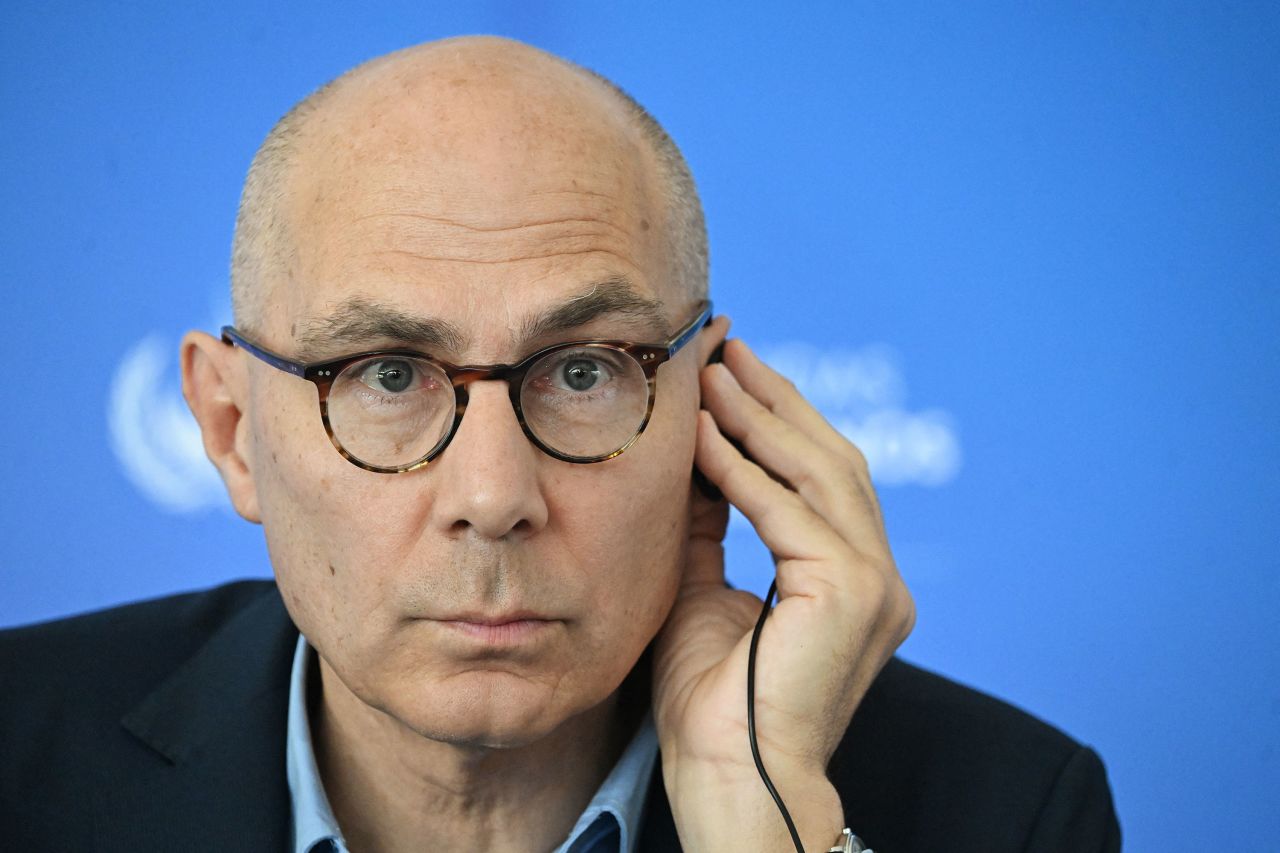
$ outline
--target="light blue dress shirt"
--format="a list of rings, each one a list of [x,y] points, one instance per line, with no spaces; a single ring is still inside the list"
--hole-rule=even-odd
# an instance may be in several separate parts
[[[649,785],[657,754],[657,738],[651,715],[647,715],[629,744],[576,823],[566,840],[556,849],[555,853],[634,853]],[[310,658],[314,651],[300,635],[292,664],[287,725],[287,773],[293,813],[293,853],[349,853],[322,786],[316,763],[311,736],[306,699]],[[512,849],[521,849],[517,842]]]

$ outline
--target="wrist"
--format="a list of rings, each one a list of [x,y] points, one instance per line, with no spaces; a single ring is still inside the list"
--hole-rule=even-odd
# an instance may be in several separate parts
[[[668,768],[664,763],[664,779],[683,850],[700,853],[737,853],[743,849],[794,853],[795,847],[781,813],[754,766],[726,765],[722,763]],[[821,770],[767,766],[771,780],[786,806],[806,851],[828,851],[843,828],[843,809],[837,791]]]

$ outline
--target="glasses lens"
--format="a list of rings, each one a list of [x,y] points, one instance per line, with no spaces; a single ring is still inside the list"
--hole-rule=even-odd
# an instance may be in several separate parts
[[[328,413],[331,431],[344,450],[365,464],[387,468],[408,466],[430,455],[447,437],[455,412],[455,395],[449,379],[439,367],[424,359],[407,356],[376,356],[351,364],[335,378],[328,397]]]
[[[638,433],[648,411],[649,399],[648,382],[638,362],[621,350],[605,345],[581,345],[552,352],[534,364],[526,375],[520,394],[521,406],[527,427],[546,445],[565,455],[586,459],[606,457],[625,446]]]

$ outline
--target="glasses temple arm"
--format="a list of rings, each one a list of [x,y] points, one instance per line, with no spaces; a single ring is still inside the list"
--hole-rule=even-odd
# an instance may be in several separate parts
[[[224,342],[238,346],[266,363],[283,371],[304,378],[306,373],[306,366],[283,357],[256,345],[245,338],[232,326],[224,326],[221,330],[222,338]]]
[[[673,338],[668,345],[668,357],[672,356],[697,335],[704,327],[710,323],[712,316],[712,305],[708,300],[699,315]]]

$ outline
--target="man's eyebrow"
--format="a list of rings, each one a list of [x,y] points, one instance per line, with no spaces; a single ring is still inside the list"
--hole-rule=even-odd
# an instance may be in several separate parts
[[[572,331],[602,317],[614,315],[639,327],[642,332],[652,334],[656,340],[668,336],[668,325],[663,301],[642,295],[624,276],[613,276],[592,285],[587,289],[563,303],[526,320],[521,327],[521,341],[535,341]]]
[[[456,326],[442,320],[417,317],[390,306],[355,295],[344,301],[333,314],[326,317],[309,319],[299,323],[297,334],[298,359],[307,362],[334,356],[338,344],[364,346],[374,341],[393,340],[414,347],[455,352],[462,351],[466,339]]]
[[[341,303],[330,316],[309,318],[298,323],[295,359],[307,363],[340,356],[352,347],[364,349],[387,340],[430,351],[457,353],[464,350],[468,338],[455,325],[443,320],[412,315],[391,306],[355,295]],[[562,303],[525,320],[520,329],[520,342],[537,341],[572,331],[602,317],[614,316],[635,325],[641,334],[652,335],[655,341],[668,337],[666,316],[663,301],[642,295],[624,276],[614,276],[596,283]]]

